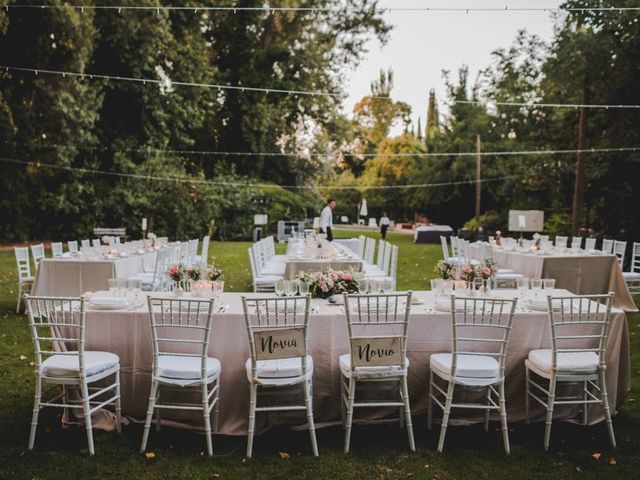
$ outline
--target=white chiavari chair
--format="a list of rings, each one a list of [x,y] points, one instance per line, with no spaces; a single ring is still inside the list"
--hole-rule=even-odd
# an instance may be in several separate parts
[[[129,278],[140,280],[142,284],[142,289],[146,291],[160,291],[168,289],[167,278],[166,273],[171,263],[170,258],[172,255],[172,247],[157,251],[153,272],[143,272]]]
[[[210,236],[206,234],[203,238],[202,242],[201,253],[195,257],[195,263],[196,263],[205,267],[208,265],[208,255],[210,240]]]
[[[398,247],[394,245],[391,245],[390,263],[386,278],[392,281],[395,286],[397,279],[397,267]]]
[[[583,239],[582,237],[572,237],[571,244],[571,248],[574,249],[581,249],[582,245]]]
[[[188,241],[188,259],[187,264],[190,265],[197,263],[196,260],[198,249],[199,243],[199,239],[193,239]]]
[[[341,374],[341,400],[343,425],[345,429],[344,453],[349,453],[354,408],[394,407],[398,409],[400,416],[400,425],[406,427],[410,451],[415,451],[407,378],[409,366],[409,361],[406,355],[408,326],[412,292],[404,293],[373,295],[344,295],[350,345],[350,352],[339,356],[339,363]],[[376,400],[371,398],[372,391],[362,400],[356,401],[356,388],[358,383],[372,386],[380,382],[397,382],[398,390],[398,399],[388,399],[388,389],[384,389],[386,399]]]
[[[640,293],[640,243],[634,241],[632,251],[632,257],[630,267],[630,271],[626,272],[623,272],[623,276],[630,292],[631,293]]]
[[[366,238],[363,234],[358,237],[358,251],[357,251],[359,258],[364,258],[365,252],[365,248]]]
[[[35,269],[36,275],[38,270],[40,263],[45,257],[45,251],[44,244],[39,244],[31,246],[31,251],[33,258]]]
[[[388,243],[384,240],[380,239],[378,242],[376,262],[376,266],[379,270],[384,271],[384,264]]]
[[[365,263],[369,265],[374,266],[374,259],[375,241],[373,238],[367,237],[365,241],[365,248],[364,259]]]
[[[441,248],[442,250],[443,260],[449,262],[453,259],[449,252],[449,246],[448,248],[447,238],[444,236],[440,236]]]
[[[275,282],[282,279],[283,275],[263,274],[259,273],[256,261],[259,257],[258,253],[254,251],[254,247],[251,247],[247,250],[251,268],[253,289],[254,292],[274,292],[275,288]]]
[[[117,432],[121,432],[120,372],[119,357],[109,352],[85,350],[85,300],[81,298],[43,297],[25,295],[31,334],[35,351],[36,363],[36,382],[34,404],[28,448],[32,450],[34,445],[40,410],[45,407],[52,407],[76,410],[81,410],[85,424],[89,454],[94,456],[92,413],[109,405],[115,406]],[[46,385],[54,385],[62,390],[51,399],[46,400],[42,397],[50,392],[43,392]],[[91,385],[114,375],[114,381],[105,385],[103,381],[96,388]],[[78,396],[70,395],[70,389],[78,389]]]
[[[586,238],[585,241],[585,250],[595,250],[596,246],[596,238]]]
[[[25,287],[31,287],[35,280],[31,273],[31,268],[29,256],[29,249],[26,247],[14,247],[18,274],[18,283],[19,283],[16,313],[20,313],[20,306],[23,299],[22,295]]]
[[[568,237],[566,236],[558,236],[556,235],[555,239],[554,244],[556,248],[567,248],[568,241]]]
[[[601,248],[603,253],[609,254],[613,254],[613,250],[614,240],[610,239],[603,239],[602,246]]]
[[[618,259],[621,269],[624,265],[627,242],[625,241],[619,241],[615,240],[613,246],[613,253]]]
[[[148,306],[151,326],[153,353],[153,366],[152,381],[143,436],[140,452],[145,452],[154,411],[156,415],[156,426],[159,430],[161,423],[161,410],[173,410],[198,411],[202,413],[208,455],[213,456],[212,431],[217,431],[219,403],[221,364],[219,360],[208,355],[214,307],[214,299],[181,299],[148,296]],[[173,403],[167,400],[160,402],[160,393],[163,388],[175,390],[194,390],[200,394],[200,402],[187,402]],[[213,409],[213,430],[211,422],[211,413]]]
[[[510,453],[506,408],[505,387],[505,364],[513,317],[517,300],[513,299],[455,297],[451,295],[450,300],[452,335],[452,353],[431,354],[429,362],[430,366],[428,408],[428,428],[431,429],[434,403],[444,410],[437,451],[442,452],[451,410],[455,408],[480,410],[484,412],[484,428],[488,431],[491,410],[499,412],[505,452]],[[465,394],[469,390],[479,390],[476,402],[466,402],[467,394],[454,403],[455,387],[463,388]],[[446,390],[436,382],[436,377],[446,383]]]
[[[79,249],[78,248],[78,244],[77,240],[72,240],[74,241],[68,241],[67,244],[68,247],[68,251],[72,254],[78,253]]]
[[[52,257],[58,257],[62,256],[63,252],[63,246],[62,242],[52,242],[51,245]]]
[[[96,248],[101,246],[101,240],[99,239],[93,239],[91,242],[93,247]]]
[[[551,334],[551,349],[532,350],[525,361],[526,381],[525,415],[528,423],[531,398],[546,408],[544,443],[545,450],[549,449],[551,428],[555,405],[583,405],[583,425],[588,423],[588,404],[598,404],[603,408],[609,436],[612,446],[616,448],[616,443],[612,423],[605,376],[606,370],[606,344],[609,330],[611,303],[616,294],[610,293],[606,295],[592,295],[561,297],[547,296],[546,300]],[[582,388],[574,394],[560,397],[557,393],[557,386],[562,383],[581,384]]]
[[[270,260],[276,262],[287,262],[289,258],[287,255],[276,254],[275,247],[274,236],[267,236],[263,240],[268,251]]]
[[[303,297],[275,298],[254,298],[242,297],[243,307],[251,355],[245,365],[250,388],[249,423],[246,455],[249,459],[252,455],[256,413],[263,412],[305,411],[314,456],[318,456],[313,413],[312,385],[313,367],[313,359],[307,352],[307,345],[310,305],[310,294]],[[304,404],[296,403],[276,403],[266,406],[258,406],[258,396],[260,392],[281,389],[281,396],[288,396],[299,391],[297,387],[301,387],[304,395]]]
[[[82,240],[81,241],[81,247],[84,248],[91,248],[91,241],[88,239],[84,239]]]

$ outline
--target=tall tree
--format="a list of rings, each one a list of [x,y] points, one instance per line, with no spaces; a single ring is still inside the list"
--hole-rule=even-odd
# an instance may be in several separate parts
[[[438,107],[436,99],[435,90],[431,89],[429,92],[429,96],[427,114],[426,127],[424,139],[427,147],[432,143],[439,133],[440,129]]]

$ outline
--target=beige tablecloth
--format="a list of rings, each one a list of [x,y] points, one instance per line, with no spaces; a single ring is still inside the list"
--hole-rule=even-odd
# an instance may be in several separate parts
[[[626,311],[638,311],[625,283],[619,263],[615,255],[595,255],[586,253],[578,255],[547,255],[509,251],[493,248],[493,257],[498,267],[509,269],[522,274],[530,278],[556,278],[556,287],[568,290],[576,294],[603,294],[613,291],[616,295],[613,305]],[[471,248],[471,255],[480,261],[481,257],[480,248]]]
[[[343,270],[351,269],[357,272],[361,272],[363,269],[363,261],[356,259],[324,260],[298,259],[291,259],[286,262],[285,271],[285,278],[295,278],[301,272],[318,272],[330,268],[334,270]]]
[[[152,362],[152,350],[149,318],[145,309],[134,311],[107,312],[88,310],[87,315],[86,349],[111,351],[119,355],[121,364],[121,378],[123,401],[123,413],[138,419],[144,419],[149,393]],[[219,359],[222,365],[219,433],[234,435],[246,435],[249,398],[249,386],[244,365],[249,355],[248,341],[239,293],[224,293],[221,300],[230,305],[228,312],[215,316],[209,354]],[[314,360],[313,386],[315,419],[318,426],[340,422],[340,374],[338,356],[348,352],[348,337],[346,319],[339,306],[332,306],[321,300],[314,300],[321,310],[310,318],[309,351]],[[433,353],[451,351],[451,331],[450,314],[428,312],[425,305],[413,305],[408,338],[408,355],[410,359],[409,386],[412,412],[419,415],[426,411],[429,356]],[[549,327],[546,313],[520,311],[515,314],[506,367],[506,385],[508,416],[510,422],[521,422],[524,417],[524,361],[531,349],[549,348]],[[630,387],[630,362],[627,324],[624,312],[617,310],[613,313],[607,349],[607,379],[610,405],[614,408],[621,405]],[[305,424],[304,414],[279,414],[269,417],[269,425],[285,424],[296,425]],[[358,418],[376,419],[397,416],[397,409],[359,412]],[[598,407],[589,408],[590,421],[594,423],[603,419],[603,414]],[[573,407],[557,408],[557,417],[572,417],[577,414]],[[430,292],[416,292],[414,296],[431,304],[433,298]],[[534,420],[542,421],[545,415],[541,408],[534,408],[532,412]],[[259,428],[266,426],[266,415],[258,415]],[[192,415],[190,424],[200,427],[200,417]],[[165,420],[181,414],[168,411],[162,415]],[[466,418],[465,422],[482,420]]]
[[[105,259],[55,258],[46,259],[42,260],[38,269],[32,291],[32,295],[71,296],[78,296],[88,291],[108,290],[108,278],[127,278],[154,267],[156,253],[148,253],[141,255],[135,255],[114,259]]]

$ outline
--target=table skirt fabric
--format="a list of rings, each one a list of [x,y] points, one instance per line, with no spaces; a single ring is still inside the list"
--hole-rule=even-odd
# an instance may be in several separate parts
[[[152,350],[149,315],[144,309],[133,311],[87,311],[86,349],[111,351],[120,357],[123,414],[138,420],[144,419],[149,396],[152,361]],[[246,435],[249,406],[249,386],[244,365],[249,355],[249,346],[239,293],[224,293],[221,300],[231,306],[224,314],[215,314],[209,354],[221,361],[220,411],[218,433],[232,435]],[[320,305],[320,312],[311,315],[308,352],[314,359],[313,389],[315,422],[319,426],[340,423],[340,379],[339,356],[350,351],[346,320],[342,307],[330,305],[323,300],[314,300],[314,305]],[[409,385],[412,414],[425,414],[427,403],[428,371],[430,354],[451,351],[451,319],[449,313],[428,311],[423,304],[412,306],[409,329],[407,354],[410,360]],[[525,361],[530,350],[550,347],[548,319],[545,312],[518,311],[514,318],[506,368],[506,392],[509,423],[524,421]],[[607,384],[612,411],[622,404],[630,387],[630,364],[627,322],[624,312],[617,310],[612,313],[607,350]],[[269,425],[303,425],[306,420],[300,413],[258,415],[257,428],[262,429]],[[202,422],[197,413],[163,412],[163,421],[171,419],[199,428]],[[373,421],[397,417],[397,409],[368,409],[355,418]],[[482,421],[481,414],[456,412],[451,422],[464,424]],[[554,418],[571,418],[577,415],[577,407],[558,407]],[[602,410],[595,406],[589,409],[589,423],[597,423],[604,418]],[[532,420],[544,420],[544,410],[532,402]],[[432,302],[431,292],[415,292],[414,297]]]

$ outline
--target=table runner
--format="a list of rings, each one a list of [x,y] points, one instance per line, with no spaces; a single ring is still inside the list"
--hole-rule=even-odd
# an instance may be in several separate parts
[[[149,394],[152,362],[152,350],[149,318],[145,308],[133,311],[87,311],[86,349],[112,351],[120,356],[123,413],[139,420],[144,418]],[[226,313],[215,315],[209,354],[219,359],[222,363],[220,412],[218,433],[233,435],[246,435],[249,395],[249,386],[244,365],[250,353],[239,293],[224,293],[221,301],[230,306]],[[311,316],[308,351],[314,358],[313,386],[315,419],[318,426],[340,423],[340,374],[338,356],[348,352],[348,336],[345,316],[340,306],[331,306],[323,300],[313,300],[313,305],[320,306],[320,312]],[[408,337],[409,375],[409,389],[413,414],[422,414],[426,411],[429,356],[434,353],[451,351],[451,322],[449,313],[430,311],[423,305],[412,305]],[[506,392],[509,423],[524,420],[524,361],[530,350],[549,347],[549,327],[546,313],[525,311],[519,308],[515,316],[506,365]],[[616,310],[612,313],[610,333],[607,348],[607,382],[612,410],[621,405],[630,387],[630,363],[627,324],[624,312]],[[304,415],[294,414],[269,415],[269,425],[299,425],[305,423]],[[392,417],[398,413],[391,408],[364,412],[368,421]],[[558,407],[555,418],[569,418],[576,415],[577,409],[570,407]],[[595,406],[589,409],[590,424],[604,419],[601,409]],[[184,412],[167,411],[162,418],[186,421]],[[432,305],[433,299],[431,292],[414,292],[414,297]],[[543,409],[533,405],[532,419],[539,422],[544,419]],[[454,416],[456,423],[469,423],[483,420],[479,418],[460,417],[461,413]],[[196,427],[201,427],[200,417],[192,412],[188,423]],[[257,427],[264,428],[267,424],[267,415],[259,415]]]

